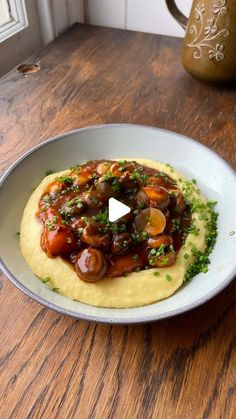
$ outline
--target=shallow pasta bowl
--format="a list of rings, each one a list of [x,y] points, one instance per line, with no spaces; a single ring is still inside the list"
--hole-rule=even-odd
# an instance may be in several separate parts
[[[117,323],[122,324],[148,322],[173,316],[194,308],[205,302],[217,294],[230,283],[236,273],[236,221],[233,209],[236,208],[236,175],[227,163],[215,153],[206,147],[195,141],[172,132],[150,127],[130,125],[106,125],[80,129],[49,140],[33,148],[17,160],[6,172],[1,179],[0,204],[1,209],[0,244],[1,268],[6,275],[18,288],[38,302],[52,309],[77,318],[108,323]],[[219,213],[217,242],[210,259],[209,271],[205,274],[199,274],[168,299],[142,307],[126,309],[110,309],[94,307],[71,300],[51,290],[32,273],[26,264],[20,252],[18,234],[20,222],[25,205],[34,187],[38,185],[47,170],[52,169],[59,171],[66,169],[74,164],[94,159],[125,158],[145,158],[171,164],[177,170],[190,179],[195,178],[200,188],[207,198],[218,202],[216,209]]]

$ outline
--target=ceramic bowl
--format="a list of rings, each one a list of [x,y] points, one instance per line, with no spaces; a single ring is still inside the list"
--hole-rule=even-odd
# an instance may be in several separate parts
[[[3,271],[10,280],[22,291],[43,305],[60,312],[78,318],[101,322],[122,324],[148,322],[173,316],[194,308],[205,302],[214,296],[230,283],[236,272],[236,232],[236,219],[235,215],[236,201],[236,175],[226,162],[211,150],[195,141],[172,132],[144,126],[126,125],[107,125],[80,129],[49,140],[33,148],[17,160],[7,171],[1,179],[0,206],[1,210],[0,243],[1,265]],[[199,187],[209,199],[218,201],[216,209],[219,213],[218,228],[219,232],[216,245],[212,254],[209,270],[206,274],[199,274],[168,299],[142,307],[127,309],[115,309],[97,308],[71,300],[59,294],[52,291],[38,280],[30,270],[21,255],[17,233],[24,208],[33,188],[39,183],[47,170],[52,169],[58,171],[66,169],[74,164],[93,159],[108,158],[125,158],[123,157],[142,158],[151,159],[170,164],[177,170],[189,178],[197,179]]]

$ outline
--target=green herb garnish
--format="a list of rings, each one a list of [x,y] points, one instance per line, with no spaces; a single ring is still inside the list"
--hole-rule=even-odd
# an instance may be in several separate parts
[[[185,275],[185,281],[187,281],[199,273],[206,273],[208,270],[208,266],[210,262],[209,256],[213,249],[216,242],[217,234],[217,223],[218,213],[212,210],[212,205],[204,206],[207,207],[209,212],[209,221],[206,222],[206,230],[207,228],[206,237],[206,248],[204,252],[197,250],[196,246],[192,246],[191,251],[194,257],[193,263],[189,266],[187,271]]]
[[[57,292],[61,289],[60,288],[54,287],[53,286],[52,291]]]
[[[52,170],[50,169],[45,172],[45,177],[50,175],[56,172],[54,171],[56,170]]]
[[[47,283],[50,281],[50,277],[44,277],[46,278],[42,278],[42,282],[46,284]]]
[[[71,184],[69,185],[73,184],[74,180],[74,178],[69,176],[59,176],[61,177],[56,177],[56,180],[62,183]]]

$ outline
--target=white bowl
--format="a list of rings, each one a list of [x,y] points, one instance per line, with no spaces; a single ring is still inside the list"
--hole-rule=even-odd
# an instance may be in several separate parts
[[[236,273],[236,233],[230,235],[231,231],[236,231],[236,178],[235,174],[228,164],[214,152],[197,142],[172,132],[144,126],[126,125],[105,125],[80,129],[47,141],[33,148],[16,161],[1,178],[0,206],[1,210],[0,244],[1,266],[4,273],[18,288],[32,298],[50,308],[77,318],[109,323],[137,323],[153,321],[173,316],[194,308],[210,299],[228,285]],[[216,209],[219,213],[218,226],[218,238],[211,259],[209,270],[206,274],[199,274],[168,299],[143,307],[127,309],[115,309],[97,308],[71,300],[50,290],[46,285],[41,283],[29,269],[20,252],[17,233],[24,208],[33,188],[39,183],[47,170],[52,169],[58,171],[66,169],[74,164],[93,159],[106,158],[125,158],[145,158],[171,164],[190,179],[195,178],[200,188],[209,199],[218,201]]]

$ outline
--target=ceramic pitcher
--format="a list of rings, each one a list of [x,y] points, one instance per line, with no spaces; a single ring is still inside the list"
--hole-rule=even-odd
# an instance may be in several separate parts
[[[190,74],[207,82],[218,84],[228,83],[236,81],[236,0],[194,0],[189,18],[183,15],[176,5],[174,0],[166,0],[167,7],[173,16],[186,31],[183,48],[183,64],[185,68]]]

